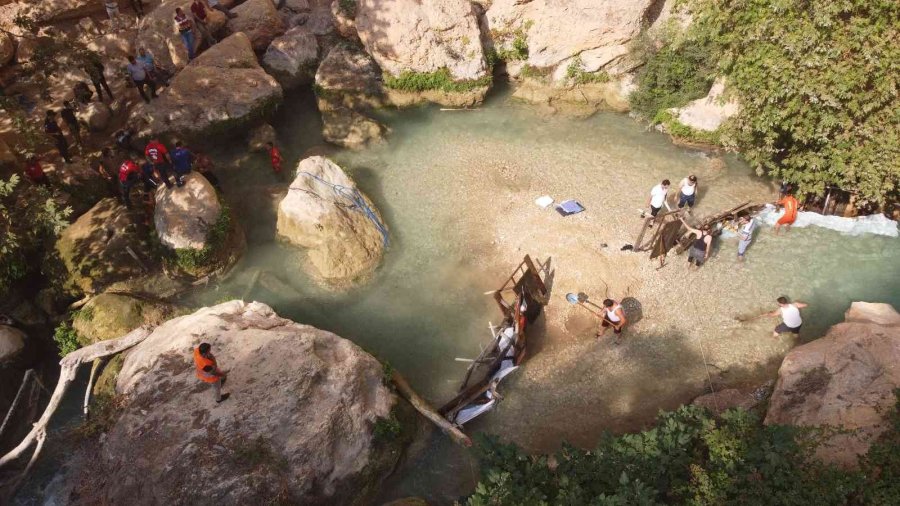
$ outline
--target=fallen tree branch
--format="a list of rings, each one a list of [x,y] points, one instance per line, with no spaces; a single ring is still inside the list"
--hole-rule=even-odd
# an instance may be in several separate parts
[[[19,445],[14,448],[0,459],[0,467],[14,461],[22,455],[31,445],[37,441],[38,445],[29,465],[35,461],[42,446],[42,440],[49,422],[62,400],[68,388],[75,378],[76,373],[80,365],[121,352],[143,341],[150,335],[151,331],[150,327],[140,327],[118,339],[100,342],[74,351],[63,357],[60,362],[61,368],[58,382],[48,404],[39,420],[34,424],[32,429]]]
[[[87,387],[85,393],[84,401],[83,406],[83,413],[86,419],[89,413],[89,406],[90,396],[92,389],[95,377],[101,363],[101,359],[95,359],[92,364],[91,370]]]
[[[2,435],[18,405],[21,399],[23,393],[29,383],[29,380],[36,376],[33,369],[28,369],[24,374],[22,382],[12,403],[0,427],[0,435]]]
[[[423,399],[414,392],[406,380],[400,373],[395,370],[392,373],[391,379],[396,386],[400,394],[421,414],[436,425],[455,442],[469,448],[473,445],[472,440],[457,427],[452,424],[435,410]]]

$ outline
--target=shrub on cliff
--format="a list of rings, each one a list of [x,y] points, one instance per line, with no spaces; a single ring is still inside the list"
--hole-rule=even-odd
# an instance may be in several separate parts
[[[717,419],[701,408],[691,406],[660,414],[655,428],[638,433],[604,437],[595,450],[587,452],[567,445],[553,457],[528,455],[518,448],[489,437],[480,441],[481,481],[467,503],[472,506],[493,505],[555,505],[560,504],[645,505],[668,504],[721,505],[730,504],[896,504],[900,496],[900,454],[897,450],[900,437],[900,415],[893,414],[897,423],[873,445],[858,471],[842,470],[821,463],[812,456],[820,441],[818,431],[777,425],[764,426],[753,413],[732,409]]]

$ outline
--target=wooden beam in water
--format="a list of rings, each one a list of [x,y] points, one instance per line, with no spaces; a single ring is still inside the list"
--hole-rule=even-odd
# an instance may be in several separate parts
[[[452,424],[438,413],[429,403],[416,394],[403,376],[398,371],[394,370],[391,377],[392,381],[397,388],[399,393],[422,415],[437,426],[456,443],[466,447],[472,447],[472,440],[457,427]]]

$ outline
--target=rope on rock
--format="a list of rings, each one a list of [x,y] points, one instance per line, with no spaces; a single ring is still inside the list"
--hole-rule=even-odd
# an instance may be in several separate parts
[[[384,248],[387,248],[389,244],[388,232],[386,227],[375,212],[368,204],[358,189],[335,184],[325,180],[317,175],[304,171],[300,171],[297,173],[311,178],[331,188],[336,197],[344,201],[335,200],[331,202],[338,206],[346,208],[359,210],[374,224],[376,228],[382,235]],[[293,187],[289,187],[289,190],[297,190],[305,192],[325,201],[325,198],[313,191],[305,188]]]

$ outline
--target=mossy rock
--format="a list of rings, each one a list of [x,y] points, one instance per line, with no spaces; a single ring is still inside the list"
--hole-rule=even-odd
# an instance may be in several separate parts
[[[116,395],[116,384],[119,373],[121,370],[125,355],[123,352],[115,355],[108,361],[95,381],[92,393],[95,397],[105,396],[112,397]]]
[[[78,334],[79,342],[83,345],[89,345],[100,341],[119,338],[138,327],[145,324],[157,325],[166,320],[173,312],[172,305],[150,302],[125,295],[107,293],[103,293],[92,299],[73,317],[73,327]]]

